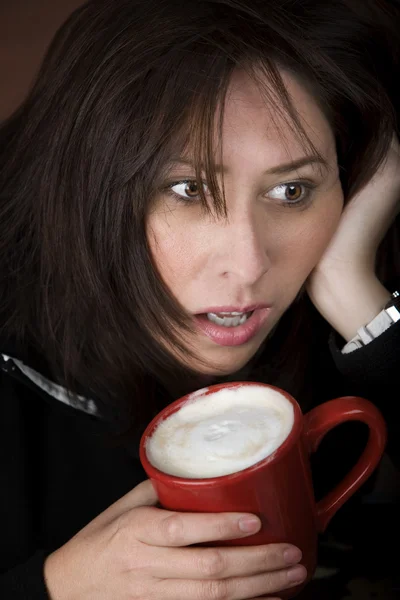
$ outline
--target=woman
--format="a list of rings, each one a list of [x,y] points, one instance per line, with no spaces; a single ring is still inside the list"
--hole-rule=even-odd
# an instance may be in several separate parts
[[[57,35],[28,100],[3,127],[0,182],[2,279],[1,292],[2,351],[1,414],[5,483],[0,588],[7,598],[95,599],[162,598],[251,598],[279,593],[305,579],[298,548],[285,544],[239,549],[187,548],[194,544],[253,534],[260,522],[249,515],[184,515],[155,508],[157,499],[138,462],[137,447],[140,433],[153,415],[174,398],[205,383],[246,377],[280,385],[294,394],[305,410],[326,398],[364,388],[389,419],[395,443],[397,406],[377,392],[394,380],[398,365],[399,325],[394,324],[370,342],[352,339],[391,302],[399,271],[393,248],[400,185],[394,111],[387,86],[374,75],[371,31],[376,31],[388,68],[394,68],[389,46],[383,39],[386,24],[362,18],[346,2],[333,4],[336,19],[328,29],[324,12],[311,2],[291,3],[226,0],[222,2],[93,0],[75,13]],[[325,452],[323,471],[315,464],[317,492],[333,484],[362,448],[363,431],[344,429]],[[379,250],[387,256],[375,265]]]

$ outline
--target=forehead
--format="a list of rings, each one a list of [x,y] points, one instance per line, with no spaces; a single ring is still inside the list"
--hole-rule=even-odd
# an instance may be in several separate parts
[[[216,171],[228,174],[233,170],[237,173],[246,173],[248,177],[257,176],[260,170],[265,170],[309,157],[319,157],[326,166],[336,168],[337,160],[335,137],[329,122],[318,102],[306,86],[293,75],[281,70],[280,75],[296,119],[296,123],[285,101],[267,78],[260,75],[257,81],[243,69],[236,69],[230,76],[225,94],[210,121],[198,121],[198,112],[189,113],[171,139],[172,144],[168,151],[165,171],[167,172],[178,163],[187,163],[195,165],[208,172],[206,156],[211,147],[203,142],[211,136],[212,152],[212,161]],[[220,110],[223,106],[222,122],[220,122]],[[201,147],[200,153],[195,151]]]
[[[270,99],[268,99],[253,78],[242,70],[237,70],[232,75],[225,98],[222,137],[224,155],[247,152],[253,155],[258,151],[272,155],[275,163],[283,162],[289,158],[294,159],[304,156],[307,142],[299,133],[283,101],[270,83],[264,80],[261,84],[266,85],[271,94]],[[307,138],[318,152],[328,157],[334,148],[334,136],[328,120],[307,87],[290,74],[281,71],[282,79]]]

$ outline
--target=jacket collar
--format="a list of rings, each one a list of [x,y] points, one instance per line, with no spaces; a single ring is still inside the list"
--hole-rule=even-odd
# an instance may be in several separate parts
[[[40,372],[27,365],[20,359],[5,353],[0,353],[0,369],[23,383],[28,384],[32,387],[32,385],[56,400],[75,409],[100,418],[100,416],[98,408],[94,400],[81,395],[74,395],[66,388],[52,381]]]

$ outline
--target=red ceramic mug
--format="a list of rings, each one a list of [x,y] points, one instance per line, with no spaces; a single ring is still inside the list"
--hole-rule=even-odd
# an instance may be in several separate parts
[[[253,385],[271,388],[284,396],[293,405],[294,411],[293,427],[284,442],[271,455],[250,467],[232,474],[202,479],[188,479],[167,474],[154,467],[146,457],[146,444],[159,423],[177,411],[191,398],[190,394],[172,403],[157,415],[146,428],[140,443],[140,459],[147,474],[154,484],[161,505],[168,510],[198,512],[246,512],[259,515],[263,527],[257,534],[241,539],[218,542],[218,545],[252,545],[287,542],[299,547],[303,552],[302,564],[307,568],[308,578],[303,585],[279,594],[283,598],[292,598],[310,580],[315,570],[317,558],[317,535],[324,530],[335,513],[365,481],[377,466],[384,451],[386,440],[386,425],[378,409],[367,400],[352,396],[339,398],[322,404],[303,416],[299,405],[288,393],[275,387],[253,382],[237,382],[212,386],[196,392],[196,399],[221,390]],[[369,439],[365,450],[357,463],[338,486],[319,502],[315,502],[308,455],[316,451],[324,435],[337,425],[348,421],[361,421],[369,427]]]

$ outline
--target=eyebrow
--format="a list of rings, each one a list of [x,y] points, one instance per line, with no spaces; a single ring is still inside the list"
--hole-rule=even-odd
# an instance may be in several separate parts
[[[329,163],[322,156],[314,155],[309,155],[290,162],[281,164],[264,171],[264,175],[273,175],[289,173],[309,165],[319,165],[327,169],[329,168]],[[183,157],[173,157],[170,161],[170,163],[174,163],[188,165],[194,167],[193,162]],[[221,173],[219,172],[226,173],[230,171],[223,166],[219,165],[215,165],[216,172]],[[204,166],[202,164],[200,169],[204,170]]]

